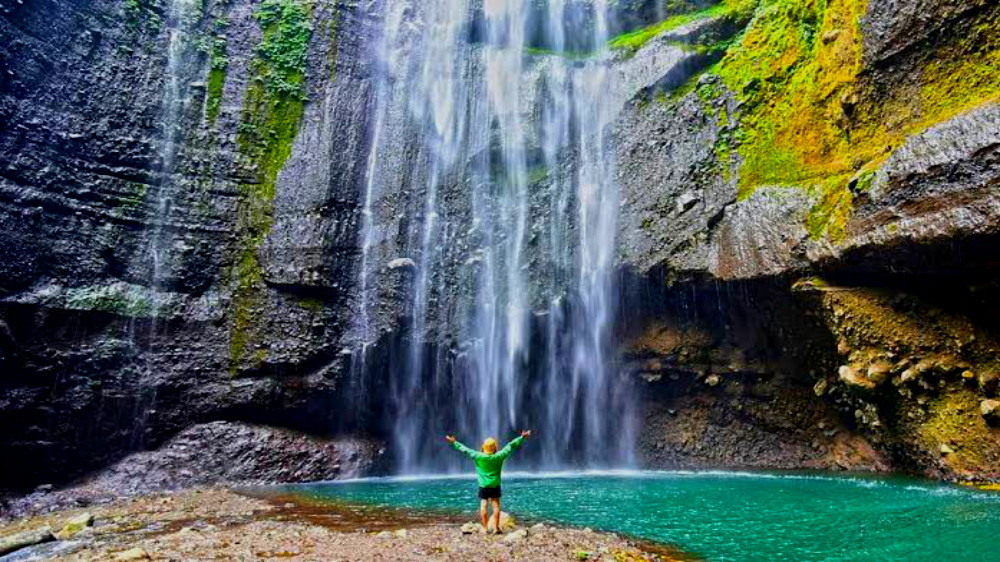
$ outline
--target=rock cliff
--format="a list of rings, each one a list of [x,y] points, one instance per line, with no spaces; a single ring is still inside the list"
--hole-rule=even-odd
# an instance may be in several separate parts
[[[814,387],[783,408],[782,420],[800,416],[815,406],[832,407],[844,428],[812,432],[810,459],[835,450],[829,438],[845,431],[872,444],[893,468],[952,478],[996,478],[990,463],[1000,449],[1000,434],[993,428],[991,382],[995,366],[995,260],[989,255],[1000,234],[998,135],[998,8],[988,2],[726,2],[720,16],[747,22],[716,63],[701,65],[680,88],[652,89],[632,102],[617,124],[616,147],[624,199],[620,245],[624,264],[654,288],[644,290],[645,302],[662,301],[667,312],[649,314],[631,338],[637,366],[657,392],[707,395],[715,418],[723,431],[760,415],[737,413],[754,392],[745,386],[766,373],[786,381],[766,394],[773,409],[782,405],[772,399]],[[695,439],[671,458],[704,464],[719,461],[717,452],[706,456]],[[651,438],[659,451],[690,426],[676,420]],[[652,342],[677,333],[678,343],[662,351]],[[720,389],[742,398],[723,406]],[[653,418],[671,420],[660,405],[652,406]],[[670,409],[681,412],[694,401],[689,395]],[[638,53],[658,48],[656,38],[640,47]],[[817,424],[794,423],[798,432]],[[692,387],[683,375],[698,377]]]
[[[374,195],[374,246],[361,264],[365,194],[380,72],[371,50],[384,30],[386,2],[278,0],[50,0],[0,4],[0,449],[20,460],[3,467],[3,486],[16,489],[70,479],[112,464],[131,452],[158,447],[185,429],[217,419],[280,426],[339,440],[384,439],[382,390],[393,375],[378,364],[403,338],[414,268],[408,226],[422,211],[421,175],[429,172],[412,123],[394,117],[407,100],[389,102],[384,114],[404,149],[381,155],[391,190]],[[950,478],[994,478],[1000,443],[994,424],[998,285],[994,248],[1000,237],[1000,9],[993,1],[727,0],[712,2],[622,2],[612,21],[623,35],[612,42],[615,112],[612,144],[621,196],[619,232],[623,312],[618,322],[626,368],[643,392],[645,414],[640,445],[650,466],[730,466],[904,469]],[[474,259],[462,165],[440,194],[441,208],[458,226],[443,239],[432,299],[455,303]],[[377,271],[369,300],[376,303],[365,381],[356,379],[360,270]],[[427,345],[445,352],[455,351],[455,304],[429,320]],[[564,56],[540,44],[526,56],[537,69],[528,88],[542,88],[547,59]],[[541,199],[532,203],[532,221],[553,220]],[[547,190],[548,171],[531,176],[534,192]],[[417,8],[402,14],[416,30],[425,15]],[[545,242],[529,246],[534,261],[546,259]],[[475,11],[465,32],[475,48]]]

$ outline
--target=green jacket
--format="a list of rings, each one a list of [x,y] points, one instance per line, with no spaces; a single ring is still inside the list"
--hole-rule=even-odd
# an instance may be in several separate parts
[[[479,486],[485,488],[491,488],[500,486],[502,465],[508,456],[523,443],[524,437],[520,436],[509,442],[506,446],[495,453],[490,455],[471,449],[456,440],[453,444],[454,448],[472,458],[475,462]]]

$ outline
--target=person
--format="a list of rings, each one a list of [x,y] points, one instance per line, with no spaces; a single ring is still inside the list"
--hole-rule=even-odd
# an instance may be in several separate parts
[[[501,534],[500,523],[501,473],[503,464],[507,457],[516,449],[521,446],[525,439],[531,435],[531,430],[526,430],[521,432],[520,436],[511,441],[502,449],[497,452],[497,440],[491,437],[485,440],[482,446],[482,452],[476,451],[462,444],[453,435],[446,435],[446,440],[457,450],[472,458],[475,463],[479,487],[480,511],[483,532],[488,532],[488,504],[492,502],[495,534]]]

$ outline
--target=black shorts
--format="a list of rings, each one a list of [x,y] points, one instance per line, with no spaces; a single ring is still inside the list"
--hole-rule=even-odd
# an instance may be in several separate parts
[[[501,489],[500,485],[495,487],[479,487],[478,497],[481,499],[488,499],[495,498],[499,499],[501,496]]]

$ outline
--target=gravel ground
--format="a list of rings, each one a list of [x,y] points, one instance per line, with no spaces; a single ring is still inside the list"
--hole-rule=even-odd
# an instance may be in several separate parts
[[[354,506],[308,505],[276,497],[266,499],[246,496],[226,490],[196,490],[118,500],[105,505],[58,511],[0,524],[0,538],[47,525],[58,533],[70,518],[86,513],[93,515],[94,524],[73,536],[17,551],[13,562],[42,559],[76,561],[153,560],[187,561],[204,560],[267,560],[276,559],[306,561],[509,560],[547,560],[666,561],[691,559],[664,547],[638,543],[613,534],[539,524],[520,527],[504,535],[462,534],[462,522],[453,518]]]

